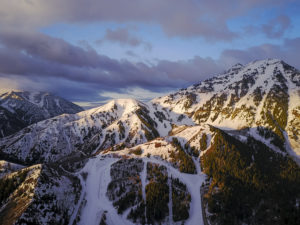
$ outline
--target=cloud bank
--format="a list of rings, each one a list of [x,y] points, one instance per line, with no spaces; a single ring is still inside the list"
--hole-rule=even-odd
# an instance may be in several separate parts
[[[293,0],[246,0],[242,1],[236,0],[226,0],[222,1],[214,0],[206,1],[208,0],[162,0],[112,0],[108,1],[104,0],[85,0],[84,2],[80,0],[50,0],[29,0],[25,1],[13,0],[2,0],[0,11],[1,25],[6,26],[24,28],[40,27],[60,22],[67,23],[106,22],[115,22],[119,23],[134,22],[139,22],[157,24],[162,27],[163,31],[169,36],[190,37],[198,36],[203,37],[209,40],[231,40],[238,35],[229,29],[227,23],[228,20],[246,13],[251,10],[259,8],[266,8],[294,2]],[[266,32],[272,34],[272,28],[266,27]]]
[[[33,83],[40,83],[39,87],[49,89],[60,94],[64,90],[63,95],[69,99],[78,100],[82,100],[79,96],[85,97],[90,96],[95,99],[99,97],[98,93],[109,91],[123,92],[128,88],[138,87],[153,92],[163,92],[198,82],[221,72],[236,63],[247,63],[252,60],[268,58],[280,58],[297,67],[300,68],[300,63],[297,56],[300,50],[300,38],[292,39],[286,39],[283,45],[279,46],[267,44],[253,47],[243,50],[228,49],[223,52],[219,59],[215,60],[211,58],[204,58],[197,56],[189,60],[176,61],[160,60],[155,64],[151,65],[140,62],[136,64],[126,60],[116,60],[100,54],[91,48],[86,49],[78,46],[73,45],[61,39],[52,37],[39,33],[29,33],[21,31],[6,31],[0,33],[0,77],[5,78],[10,78],[27,80],[27,82],[20,83],[20,88],[26,88]]]
[[[212,0],[208,1],[200,0],[150,0],[88,0],[84,1],[78,0],[25,0],[2,0],[0,10],[0,89],[5,88],[9,85],[15,88],[48,90],[74,101],[103,101],[111,96],[130,95],[138,96],[144,91],[148,97],[157,93],[163,93],[193,84],[216,75],[236,63],[247,63],[253,60],[268,58],[279,58],[300,69],[298,57],[300,50],[300,38],[284,38],[282,44],[274,45],[268,43],[247,48],[242,50],[230,48],[224,50],[218,59],[196,56],[186,60],[174,61],[158,59],[155,63],[133,62],[126,60],[116,60],[93,49],[88,43],[83,41],[79,47],[65,40],[44,34],[38,30],[43,27],[58,23],[77,24],[86,24],[96,22],[112,22],[123,24],[122,28],[107,29],[104,35],[99,41],[101,45],[107,41],[134,48],[142,46],[150,51],[153,43],[146,42],[131,32],[131,28],[125,27],[126,23],[134,23],[153,24],[159,26],[167,37],[188,40],[195,37],[205,39],[207,43],[220,42],[228,42],[240,37],[241,33],[232,31],[228,26],[228,21],[254,10],[272,6],[279,6],[295,1],[289,0],[226,0],[222,1]],[[248,27],[248,30],[259,32],[272,39],[282,38],[291,26],[291,22],[288,16],[282,14],[275,17],[268,22],[259,26]],[[127,50],[126,54],[131,57],[139,58],[133,51]]]

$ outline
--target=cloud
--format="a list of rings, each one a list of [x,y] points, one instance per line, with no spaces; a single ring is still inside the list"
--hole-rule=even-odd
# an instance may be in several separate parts
[[[254,60],[257,60],[269,58],[276,58],[284,60],[287,63],[299,69],[300,67],[300,63],[298,57],[300,50],[300,38],[296,38],[292,39],[285,39],[283,44],[279,45],[265,44],[248,48],[244,50],[228,49],[222,52],[221,56],[219,60],[221,63],[227,67],[236,63],[242,63],[244,64]]]
[[[61,39],[55,38],[39,33],[31,31],[2,30],[4,31],[0,31],[0,40],[3,45],[8,48],[12,51],[17,51],[22,50],[28,55],[44,60],[48,60],[54,62],[62,63],[67,65],[80,66],[88,66],[93,67],[98,64],[99,57],[97,53],[92,49],[86,50],[82,48],[72,45]],[[101,60],[104,61],[104,59]]]
[[[285,15],[280,15],[270,20],[268,23],[260,25],[261,26],[255,26],[253,25],[245,27],[246,35],[252,34],[255,33],[262,33],[266,35],[266,37],[270,38],[275,39],[281,38],[285,33],[291,26],[291,22],[289,17]]]
[[[227,25],[228,20],[238,16],[243,15],[254,9],[261,8],[271,8],[291,2],[293,0],[247,0],[243,1],[237,0],[224,0],[226,1],[212,0],[208,1],[204,0],[188,0],[184,1],[180,0],[150,0],[112,0],[108,1],[104,0],[85,0],[83,5],[82,0],[53,0],[49,1],[43,0],[29,0],[25,1],[9,0],[2,0],[0,11],[0,25],[2,28],[7,26],[16,28],[35,29],[57,23],[78,23],[101,22],[132,23],[132,22],[154,24],[160,25],[163,31],[168,35],[174,37],[202,37],[208,40],[231,40],[239,35],[229,29]],[[266,27],[266,31],[274,35],[274,31]]]
[[[127,55],[131,57],[138,58],[138,55],[134,52],[130,50],[129,50],[125,52],[126,54]]]
[[[111,99],[111,98],[115,99],[126,98],[132,98],[137,99],[143,101],[149,101],[154,98],[157,97],[164,96],[162,95],[167,95],[170,90],[166,90],[162,92],[154,92],[144,89],[137,87],[131,87],[133,88],[121,89],[120,92],[112,92],[108,91],[100,93],[101,96],[103,97],[107,97],[107,99]]]
[[[267,24],[263,25],[262,28],[263,32],[265,33],[267,37],[272,38],[277,38],[281,37],[290,26],[291,24],[289,16],[281,15],[273,19]]]
[[[99,98],[95,93],[106,91],[120,92],[125,89],[137,87],[153,92],[160,92],[163,90],[171,90],[182,86],[182,84],[189,84],[207,77],[208,72],[217,71],[218,67],[212,59],[196,57],[190,60],[173,62],[165,60],[159,61],[153,65],[147,64],[140,62],[135,63],[125,60],[115,60],[103,55],[99,54],[93,49],[85,43],[81,43],[84,47],[75,46],[61,39],[48,36],[37,32],[17,31],[6,30],[0,32],[0,77],[20,81],[19,87],[25,89],[31,86],[37,89],[53,91],[74,100],[79,101],[87,96],[94,99]],[[201,73],[199,68],[203,68]]]
[[[104,37],[96,41],[97,44],[101,44],[106,41],[108,41],[120,44],[121,45],[127,45],[133,47],[137,47],[141,45],[143,45],[146,50],[151,51],[152,47],[152,45],[148,42],[146,42],[137,37],[134,36],[130,33],[128,28],[119,28],[114,30],[110,29],[107,29]]]
[[[188,84],[194,83],[204,79],[206,79],[216,74],[224,69],[217,61],[210,58],[203,58],[199,56],[195,56],[195,57],[189,60],[173,61],[163,60],[159,61],[156,67],[157,71],[162,71],[163,73],[168,75],[170,79],[183,79]]]
[[[300,38],[285,39],[283,45],[275,45],[267,44],[256,46],[242,50],[230,49],[223,51],[219,59],[205,58],[196,56],[191,59],[178,61],[160,60],[153,64],[140,62],[134,63],[127,60],[116,60],[100,54],[85,42],[80,43],[80,47],[69,43],[61,39],[48,36],[37,32],[20,31],[4,29],[0,31],[0,76],[1,88],[9,86],[15,88],[51,91],[73,101],[80,102],[86,101],[93,102],[102,102],[118,93],[124,96],[139,96],[144,99],[143,94],[156,96],[152,93],[163,93],[187,86],[213,76],[239,62],[244,64],[257,59],[274,58],[279,58],[300,69],[298,57],[300,50]]]

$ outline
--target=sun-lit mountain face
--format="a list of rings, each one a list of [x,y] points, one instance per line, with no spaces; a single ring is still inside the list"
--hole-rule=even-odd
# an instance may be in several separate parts
[[[1,174],[0,185],[5,186],[11,183],[1,198],[0,220],[5,224],[37,223],[82,224],[179,224],[205,224],[209,222],[213,224],[295,224],[299,223],[300,151],[300,72],[279,59],[270,59],[254,62],[244,65],[238,64],[221,74],[177,92],[145,103],[132,99],[122,99],[112,100],[103,106],[75,113],[79,108],[56,97],[50,97],[45,93],[36,94],[28,92],[17,93],[13,92],[1,95],[1,104],[7,117],[23,111],[30,104],[40,110],[29,118],[65,111],[70,112],[37,122],[9,136],[0,139]],[[19,212],[11,217],[14,210]]]
[[[83,0],[0,0],[0,225],[210,225],[300,225],[300,59],[300,0],[225,0]]]
[[[200,124],[205,123],[226,129],[244,129],[248,131],[250,135],[268,140],[268,144],[276,148],[283,150],[287,148],[290,150],[289,145],[285,145],[287,139],[291,145],[294,152],[298,155],[300,154],[298,135],[299,137],[299,118],[298,113],[300,105],[299,91],[300,83],[300,73],[294,68],[282,61],[274,59],[257,61],[248,64],[244,66],[240,65],[236,65],[224,73],[183,90],[161,98],[155,99],[152,101],[177,113],[182,113],[188,115],[192,118],[194,122]]]

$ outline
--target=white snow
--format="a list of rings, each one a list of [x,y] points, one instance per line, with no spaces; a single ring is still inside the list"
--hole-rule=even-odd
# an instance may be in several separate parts
[[[146,202],[146,197],[145,188],[147,184],[147,164],[143,158],[144,166],[144,167],[140,175],[142,186],[142,193],[144,202]]]
[[[87,203],[82,212],[81,217],[79,224],[86,225],[99,225],[102,215],[106,211],[107,211],[106,215],[107,219],[107,224],[112,225],[120,225],[133,224],[128,221],[124,221],[124,220],[117,212],[109,200],[106,195],[108,185],[111,180],[110,173],[110,167],[113,163],[117,161],[118,159],[108,157],[104,158],[100,155],[90,160],[82,170],[83,172],[87,172],[88,176],[86,182],[86,197]]]
[[[80,224],[99,224],[103,213],[106,212],[107,222],[109,225],[120,224],[131,224],[133,223],[126,219],[126,211],[123,215],[119,215],[106,195],[108,185],[111,180],[110,173],[110,166],[119,159],[110,157],[110,155],[106,155],[104,156],[100,154],[97,157],[90,159],[84,168],[79,172],[87,172],[88,174],[84,190],[86,196],[87,204],[82,210]],[[145,201],[146,198],[145,194],[146,178],[146,166],[147,162],[156,163],[167,167],[169,177],[177,178],[182,182],[186,184],[192,198],[190,206],[190,217],[185,224],[203,224],[201,203],[200,188],[205,179],[205,174],[201,173],[199,159],[193,159],[197,169],[197,174],[189,174],[181,173],[167,162],[154,157],[149,158],[144,156],[142,158],[144,162],[144,168],[140,175],[142,183],[143,197]],[[172,221],[172,211],[170,213],[169,221]],[[173,225],[173,222],[169,223]],[[170,202],[169,206],[171,206]]]

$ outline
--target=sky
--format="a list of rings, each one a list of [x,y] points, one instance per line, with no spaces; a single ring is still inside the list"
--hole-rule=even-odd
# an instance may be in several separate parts
[[[0,0],[0,91],[15,89],[21,90],[48,91],[88,108],[100,105],[113,98],[134,98],[145,101],[155,98],[196,83],[221,73],[237,63],[246,64],[254,60],[273,58],[281,59],[299,69],[300,65],[299,55],[300,49],[300,0],[294,0],[208,0],[63,0]]]

